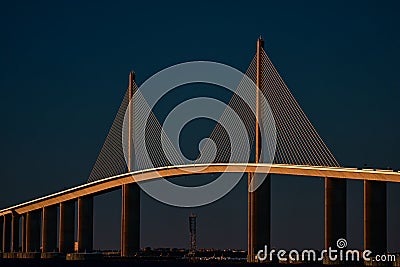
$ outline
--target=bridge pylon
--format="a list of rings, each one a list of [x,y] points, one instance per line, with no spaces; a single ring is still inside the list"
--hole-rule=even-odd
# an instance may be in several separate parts
[[[256,255],[258,251],[263,249],[266,244],[270,248],[270,232],[271,196],[271,178],[269,174],[261,185],[255,191],[251,192],[248,189],[248,251],[247,262],[257,262]],[[255,163],[259,163],[261,154],[261,131],[260,133],[261,126],[260,93],[264,93],[263,91],[265,88],[262,83],[263,82],[261,77],[262,73],[262,51],[264,47],[264,41],[260,35],[257,41],[256,64],[256,88],[257,86],[256,95],[255,146]],[[248,173],[248,186],[250,190],[250,184],[253,178],[257,174],[253,173]]]
[[[133,256],[140,248],[140,186],[136,183],[122,185],[122,201],[121,224],[121,256],[126,257]],[[133,135],[134,123],[133,116],[134,108],[132,100],[134,94],[137,89],[135,85],[135,74],[132,70],[129,75],[128,96],[129,100],[128,109],[128,160],[128,172],[133,172],[133,147],[131,144],[133,140]]]

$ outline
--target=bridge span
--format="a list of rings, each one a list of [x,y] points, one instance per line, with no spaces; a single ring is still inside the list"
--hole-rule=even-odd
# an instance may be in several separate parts
[[[376,188],[380,185],[386,186],[386,182],[400,182],[400,172],[388,170],[360,169],[354,168],[297,165],[252,163],[214,163],[212,164],[205,164],[170,166],[131,172],[88,183],[42,197],[0,210],[0,230],[1,250],[5,253],[9,252],[13,253],[21,252],[31,256],[30,252],[39,251],[44,255],[49,252],[69,253],[76,252],[74,248],[75,238],[79,246],[77,252],[89,252],[93,250],[93,197],[113,190],[122,189],[121,246],[121,256],[128,256],[140,249],[140,189],[137,183],[154,179],[168,178],[185,175],[217,173],[267,173],[277,175],[288,175],[314,177],[321,177],[330,181],[324,185],[331,188],[326,192],[336,192],[338,185],[340,193],[340,184],[333,182],[348,179],[364,180],[364,211],[372,216],[364,218],[364,232],[365,244],[376,249],[380,252],[386,249],[386,228],[381,224],[377,224],[375,216],[382,209],[386,209],[386,188]],[[345,222],[346,218],[337,216],[336,209],[345,207],[340,196],[337,204],[334,196],[325,195],[325,244],[329,245],[338,235],[335,231]],[[77,237],[75,237],[75,202],[77,206]],[[20,227],[22,227],[22,243],[20,247],[19,238]],[[380,191],[385,194],[379,195]],[[342,210],[338,212],[347,212]]]
[[[137,171],[119,175],[88,183],[42,197],[0,210],[0,216],[15,213],[20,214],[82,197],[99,194],[119,189],[122,185],[145,181],[153,179],[168,178],[177,176],[199,174],[221,173],[225,172],[230,173],[244,172],[249,173],[265,173],[286,175],[330,178],[364,180],[391,182],[400,182],[400,172],[391,170],[367,169],[336,167],[297,165],[255,163],[213,163],[211,164],[195,164],[175,166],[168,166]]]

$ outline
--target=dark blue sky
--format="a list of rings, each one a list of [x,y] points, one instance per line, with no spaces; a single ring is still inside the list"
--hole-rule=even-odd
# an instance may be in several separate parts
[[[260,33],[264,36],[266,50],[302,107],[320,134],[343,166],[371,166],[400,168],[399,114],[400,30],[399,1],[308,1],[304,3],[297,1],[243,1],[235,4],[230,1],[173,2],[133,1],[39,1],[8,1],[0,5],[0,109],[1,115],[0,148],[0,208],[85,182],[117,110],[127,85],[127,76],[131,68],[135,70],[139,84],[156,72],[167,66],[190,60],[210,60],[224,63],[244,71],[255,53],[255,42]],[[246,247],[246,186],[242,182],[232,193],[214,204],[197,209],[180,209],[163,205],[143,194],[142,201],[142,246],[171,246],[184,247],[188,245],[187,215],[194,211],[198,214],[198,247]],[[280,248],[306,247],[323,248],[323,179],[274,176],[272,198],[272,244]],[[119,191],[95,199],[95,246],[101,248],[117,248],[119,243]],[[362,183],[351,181],[348,187],[348,239],[351,247],[362,248]],[[400,250],[400,208],[395,206],[400,200],[400,185],[389,184],[388,188],[389,250]]]

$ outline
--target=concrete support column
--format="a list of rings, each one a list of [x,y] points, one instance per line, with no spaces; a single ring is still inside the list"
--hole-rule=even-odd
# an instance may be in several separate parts
[[[59,224],[59,253],[70,253],[74,251],[74,247],[75,235],[74,231],[75,225],[75,200],[60,203],[60,208],[59,217],[60,215]]]
[[[270,236],[271,224],[270,220],[271,216],[271,175],[268,175],[261,185],[255,192],[255,210],[257,218],[256,219],[256,230],[257,236],[255,244],[256,244],[256,252],[264,248],[265,244],[270,248]],[[255,175],[260,175],[259,173]]]
[[[38,252],[40,251],[40,247],[41,225],[41,210],[36,210],[34,211],[29,211],[26,215],[26,252]]]
[[[42,253],[49,252],[55,252],[57,247],[57,206],[53,205],[54,206],[43,207],[42,212]]]
[[[10,214],[6,215],[4,215],[3,230],[3,242],[2,248],[3,246],[3,252],[10,252],[11,234],[11,222],[12,218]]]
[[[15,213],[13,213],[11,219],[11,252],[18,252],[19,250],[19,223],[20,215]]]
[[[4,252],[3,251],[3,235],[4,221],[4,217],[2,216],[0,216],[0,253]]]
[[[126,257],[131,256],[140,249],[140,187],[136,184],[127,184],[122,186],[122,204],[121,227],[121,256]]]
[[[78,252],[91,252],[93,249],[93,196],[78,197]]]
[[[271,198],[270,194],[271,188],[271,175],[268,175],[261,185],[257,189],[256,191],[248,193],[249,200],[248,229],[248,262],[255,262],[255,256],[259,250],[263,250],[266,244],[270,249],[270,238],[271,220],[270,222],[271,214]],[[261,174],[249,173],[249,178],[255,177],[254,180],[262,179]]]
[[[372,250],[373,255],[387,253],[387,223],[386,186],[386,182],[376,181],[364,181],[364,249]]]
[[[339,238],[346,238],[346,193],[347,183],[345,179],[325,178],[325,232],[325,248],[331,247],[336,249],[336,243]]]
[[[21,246],[22,252],[26,252],[26,214],[22,214],[21,217]]]

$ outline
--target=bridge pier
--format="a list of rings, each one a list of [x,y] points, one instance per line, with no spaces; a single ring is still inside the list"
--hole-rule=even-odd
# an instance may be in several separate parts
[[[73,252],[74,250],[75,232],[74,234],[75,222],[75,200],[69,200],[71,201],[61,202],[59,208],[59,252],[64,254]]]
[[[3,236],[4,220],[4,216],[0,216],[0,253],[4,252],[3,251]]]
[[[139,184],[135,183],[133,184],[128,184],[122,185],[122,204],[121,227],[121,256],[126,257],[131,256],[140,249],[140,189]]]
[[[13,213],[11,217],[11,252],[18,252],[19,250],[19,223],[20,215],[15,213]]]
[[[21,252],[26,252],[26,214],[21,214]]]
[[[26,252],[38,252],[40,251],[40,247],[41,217],[41,210],[35,210],[33,211],[29,211],[26,215]]]
[[[271,190],[271,175],[268,175],[261,185],[257,189],[256,191],[248,193],[248,262],[256,262],[256,255],[259,250],[263,250],[266,244],[270,249],[270,234],[271,224],[270,220],[271,214],[271,198],[270,194]],[[257,174],[253,173],[249,173],[249,184],[252,177]]]
[[[42,253],[49,252],[53,252],[56,250],[57,246],[57,206],[54,205],[52,206],[43,207],[42,214]]]
[[[2,242],[3,252],[10,252],[11,234],[11,215],[9,214],[3,216],[3,237]]]
[[[92,252],[93,248],[93,196],[87,196],[83,197],[79,197],[78,200],[78,238],[77,236],[78,242],[78,252]]]
[[[325,248],[328,249],[329,247],[336,248],[336,243],[338,239],[342,238],[346,238],[346,192],[347,184],[346,180],[337,179],[333,178],[325,178],[325,208],[324,212],[325,222]]]
[[[386,193],[387,195],[386,186],[386,182],[366,180],[364,182],[364,249],[367,250],[367,249],[372,251],[373,255],[387,253],[387,216]]]

